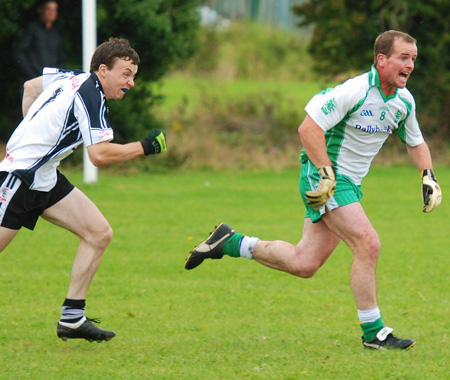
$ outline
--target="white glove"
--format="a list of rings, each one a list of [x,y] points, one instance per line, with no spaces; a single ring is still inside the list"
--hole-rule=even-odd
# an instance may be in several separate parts
[[[331,166],[325,166],[325,167],[318,169],[321,178],[319,181],[319,186],[317,190],[311,191],[307,191],[305,195],[307,201],[307,205],[317,210],[327,203],[327,202],[334,193],[336,185],[336,174],[334,168]]]
[[[433,169],[425,169],[421,172],[422,176],[422,197],[424,205],[423,212],[428,213],[430,212],[441,203],[442,197],[442,192],[440,186],[439,186],[432,170]]]

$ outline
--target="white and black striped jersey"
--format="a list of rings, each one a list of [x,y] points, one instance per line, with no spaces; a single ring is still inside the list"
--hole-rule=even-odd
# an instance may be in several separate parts
[[[99,80],[94,73],[86,73],[79,71],[69,71],[52,68],[45,68],[43,74],[43,80],[44,90],[31,106],[26,116],[13,133],[6,146],[6,156],[0,164],[0,171],[6,171],[21,179],[31,190],[48,191],[52,189],[57,179],[56,170],[61,160],[65,158],[73,152],[75,148],[84,142],[86,146],[113,139],[113,131],[109,123],[107,102]]]

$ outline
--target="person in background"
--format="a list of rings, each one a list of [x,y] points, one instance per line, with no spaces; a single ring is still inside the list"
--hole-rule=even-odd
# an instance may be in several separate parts
[[[24,81],[30,79],[40,76],[44,67],[48,67],[65,68],[65,53],[62,39],[55,26],[58,15],[58,3],[55,1],[40,1],[37,9],[38,19],[27,26],[14,46],[14,58],[24,77]]]

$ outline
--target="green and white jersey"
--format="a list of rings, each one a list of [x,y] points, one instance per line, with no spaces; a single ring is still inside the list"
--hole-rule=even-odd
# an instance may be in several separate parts
[[[356,185],[360,185],[363,179],[368,172],[371,162],[389,136],[394,132],[398,135],[402,142],[412,147],[419,145],[424,141],[416,116],[414,96],[405,88],[397,89],[395,93],[387,98],[381,90],[379,76],[376,68],[372,66],[371,71],[348,80],[334,88],[328,89],[314,96],[305,108],[309,116],[324,130],[328,154],[339,173],[348,176]],[[305,162],[308,158],[303,150],[300,161]]]

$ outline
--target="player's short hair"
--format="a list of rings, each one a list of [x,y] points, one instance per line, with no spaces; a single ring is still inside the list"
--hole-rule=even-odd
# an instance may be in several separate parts
[[[389,57],[392,53],[394,43],[396,39],[400,39],[408,43],[416,44],[417,40],[408,34],[400,31],[392,30],[388,30],[379,35],[376,39],[374,45],[374,65],[377,66],[377,58],[378,54],[383,54]]]
[[[133,64],[139,66],[140,62],[139,54],[134,50],[131,46],[128,40],[120,38],[111,38],[107,41],[98,46],[93,55],[91,60],[90,67],[90,71],[96,71],[99,69],[100,65],[105,64],[110,71],[115,64],[116,59],[120,59],[131,60]]]

